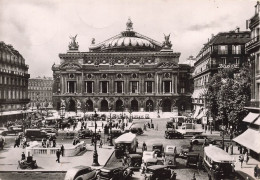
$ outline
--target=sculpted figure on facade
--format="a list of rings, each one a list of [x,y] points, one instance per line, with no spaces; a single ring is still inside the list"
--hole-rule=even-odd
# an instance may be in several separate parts
[[[77,99],[77,108],[80,109],[81,107],[81,103],[79,99]]]
[[[172,44],[170,40],[170,33],[168,36],[164,34],[165,41],[163,43],[163,47],[166,48],[171,48],[172,46]]]
[[[94,45],[95,43],[95,38],[92,38],[91,44]]]
[[[71,42],[69,44],[69,50],[78,50],[79,44],[78,46],[78,42],[76,42],[76,39],[77,35],[73,36],[70,36]]]
[[[61,107],[66,107],[66,103],[64,99],[61,99]]]

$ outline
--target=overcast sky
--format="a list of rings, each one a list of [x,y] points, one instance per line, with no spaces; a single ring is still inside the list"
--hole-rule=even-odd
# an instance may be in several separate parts
[[[0,41],[13,45],[15,49],[21,53],[29,66],[29,71],[31,77],[42,76],[52,76],[51,66],[54,62],[58,65],[59,61],[58,53],[65,53],[68,49],[69,37],[78,34],[77,39],[80,51],[88,51],[92,38],[96,38],[96,44],[118,34],[126,28],[127,17],[131,17],[133,24],[134,31],[147,36],[160,42],[164,40],[164,33],[167,34],[171,33],[171,39],[173,46],[173,51],[181,53],[180,62],[186,59],[191,55],[196,56],[203,45],[211,36],[220,32],[233,30],[238,26],[242,30],[246,30],[246,20],[252,17],[255,11],[254,8],[256,1],[250,0],[0,0]]]

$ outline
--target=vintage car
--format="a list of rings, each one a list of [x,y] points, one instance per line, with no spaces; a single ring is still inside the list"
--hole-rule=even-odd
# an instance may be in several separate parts
[[[200,168],[202,167],[202,163],[203,159],[201,155],[200,157],[200,153],[197,151],[193,151],[195,152],[188,152],[187,155],[186,163],[186,167],[195,167]]]
[[[135,170],[140,169],[142,162],[142,156],[139,154],[129,154],[128,156],[127,163],[129,168],[131,168],[131,170]]]
[[[116,138],[123,134],[123,132],[119,129],[112,129],[112,138]]]
[[[82,129],[84,130],[79,130],[78,133],[79,137],[82,138],[92,137],[93,133],[93,131],[89,129]]]
[[[174,130],[175,126],[174,128],[174,123],[171,119],[171,121],[167,121],[166,124],[166,128],[168,129],[169,128],[173,128]]]
[[[180,152],[178,156],[184,158],[186,158],[188,153],[189,152],[190,152],[192,147],[189,145],[182,145],[181,148]]]
[[[158,159],[156,158],[147,158],[149,159],[145,159],[144,162],[148,168],[148,166],[158,165],[159,163]]]
[[[117,167],[112,166],[108,167],[104,167],[99,170],[97,177],[98,180],[126,180],[132,176],[133,172],[130,168],[125,167],[121,166]]]
[[[214,144],[212,145],[216,144],[216,140],[208,138],[206,135],[196,135],[192,137],[190,141],[191,141],[191,143],[195,145],[200,144],[206,143],[206,145],[210,144]]]
[[[161,165],[152,165],[154,166],[149,166],[146,168],[146,172],[145,174],[148,178],[150,180],[162,180],[169,179],[171,176],[171,171],[167,166]]]
[[[0,129],[1,135],[5,136],[11,134],[15,134],[15,135],[19,133],[19,132],[23,132],[23,127],[21,125],[17,125],[15,126],[11,126],[7,128],[2,128]]]
[[[155,143],[157,144],[153,144],[152,147],[152,151],[156,152],[154,153],[157,154],[157,157],[162,157],[162,156],[164,152],[164,148],[162,143]]]
[[[166,130],[165,133],[165,135],[164,135],[166,139],[178,138],[183,139],[184,137],[184,135],[179,132],[175,130]]]
[[[176,167],[176,163],[177,165],[176,161],[177,151],[176,146],[167,145],[165,149],[164,165],[165,165],[169,167]]]
[[[40,129],[44,131],[50,136],[58,136],[58,131],[56,129],[52,128],[42,128]]]
[[[68,170],[65,176],[64,180],[74,180],[78,179],[77,180],[81,179],[86,180],[92,180],[96,179],[97,171],[88,166],[86,166],[80,165],[82,166],[77,166],[72,168]]]
[[[142,127],[136,127],[138,126],[134,127],[131,127],[130,131],[132,131],[130,132],[138,135],[140,135],[144,133]]]

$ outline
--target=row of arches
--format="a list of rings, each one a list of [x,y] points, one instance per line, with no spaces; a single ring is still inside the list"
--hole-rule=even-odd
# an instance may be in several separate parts
[[[170,99],[166,99],[162,101],[161,107],[163,112],[171,112],[172,104]],[[156,111],[155,103],[151,100],[150,99],[145,102],[144,107],[143,107],[146,112],[153,112],[155,109]],[[125,106],[122,100],[120,99],[119,99],[114,103],[115,107],[111,107],[113,111],[115,111],[119,112],[124,110]],[[142,107],[136,99],[133,99],[130,103],[130,107],[129,107],[133,112],[137,112]],[[103,112],[108,112],[110,107],[108,101],[104,99],[100,102],[100,111]],[[76,103],[74,99],[70,99],[66,105],[68,111],[76,111]],[[85,110],[88,112],[90,111],[94,111],[94,104],[92,100],[88,99],[86,102],[85,106]]]

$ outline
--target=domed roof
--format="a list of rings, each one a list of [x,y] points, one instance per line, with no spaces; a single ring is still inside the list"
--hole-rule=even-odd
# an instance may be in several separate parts
[[[94,44],[91,45],[90,50],[95,52],[98,51],[156,51],[161,49],[162,48],[162,44],[158,42],[140,34],[136,32],[132,31],[132,26],[133,24],[129,18],[127,25],[126,31],[120,32],[122,33],[105,41],[96,45]]]

